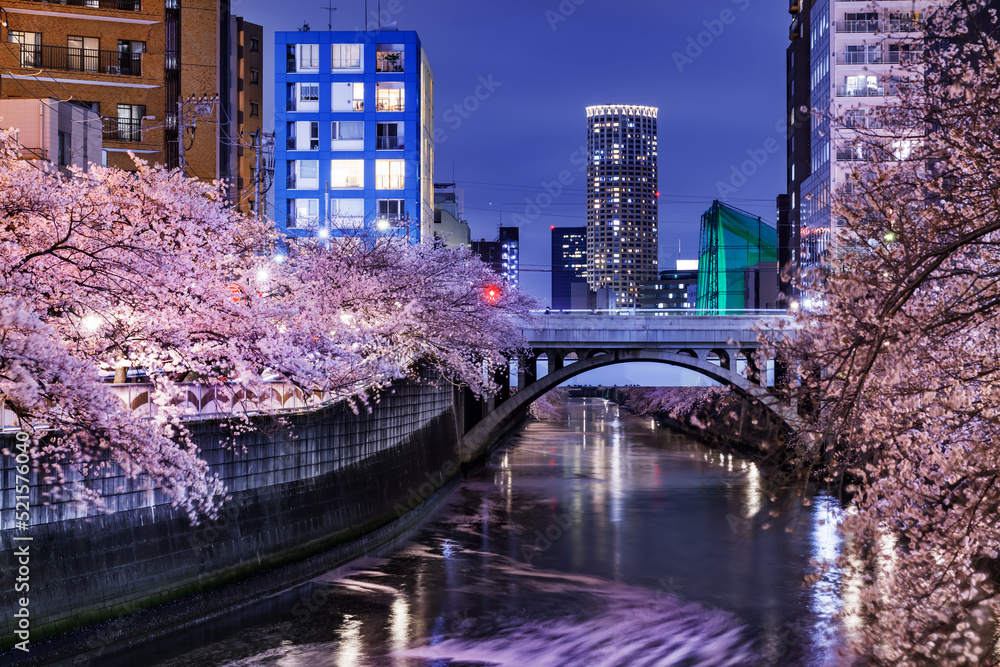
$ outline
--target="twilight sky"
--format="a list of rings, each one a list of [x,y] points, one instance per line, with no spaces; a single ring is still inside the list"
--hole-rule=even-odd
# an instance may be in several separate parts
[[[417,30],[435,73],[435,120],[448,136],[436,147],[436,182],[456,181],[464,189],[466,210],[474,238],[495,239],[498,224],[512,224],[563,170],[570,170],[574,181],[521,230],[523,288],[546,305],[550,298],[550,226],[585,226],[585,178],[571,158],[587,144],[585,106],[595,104],[639,104],[659,107],[660,268],[672,268],[680,242],[681,258],[696,258],[700,215],[718,197],[774,223],[775,196],[784,189],[785,156],[783,123],[785,86],[784,61],[789,20],[786,5],[768,0],[453,0],[381,0],[383,22],[396,21],[399,29]],[[298,29],[307,21],[313,30],[326,30],[331,3],[334,30],[358,30],[364,22],[365,0],[314,1],[233,0],[233,12],[265,28],[265,127],[272,129],[273,32]],[[733,171],[743,166],[752,177],[733,180]],[[372,22],[379,0],[367,0]],[[720,196],[720,182],[732,187]]]

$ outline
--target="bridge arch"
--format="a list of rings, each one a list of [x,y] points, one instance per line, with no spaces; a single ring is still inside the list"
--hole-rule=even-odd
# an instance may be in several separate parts
[[[544,394],[573,377],[597,368],[631,362],[657,362],[694,371],[732,388],[743,396],[757,400],[793,429],[798,420],[794,408],[784,403],[765,388],[728,369],[710,362],[683,354],[657,350],[632,349],[616,351],[585,359],[554,371],[523,388],[487,415],[462,438],[460,452],[462,463],[468,463],[485,454],[490,446],[507,432],[518,413]]]

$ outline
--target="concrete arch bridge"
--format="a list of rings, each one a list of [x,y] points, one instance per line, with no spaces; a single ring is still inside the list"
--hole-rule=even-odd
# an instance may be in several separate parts
[[[539,315],[522,330],[533,351],[526,368],[520,369],[517,393],[512,394],[504,384],[506,377],[497,376],[503,390],[483,418],[464,435],[461,445],[462,462],[469,462],[481,456],[515,425],[521,412],[545,393],[576,376],[593,369],[631,362],[655,362],[690,370],[730,387],[746,397],[759,401],[793,428],[798,420],[794,407],[782,401],[766,383],[766,369],[759,369],[755,353],[758,347],[758,327],[776,328],[781,320],[791,320],[783,311],[742,311],[730,314],[617,315],[592,312]],[[544,356],[548,361],[548,374],[536,374],[536,362]]]

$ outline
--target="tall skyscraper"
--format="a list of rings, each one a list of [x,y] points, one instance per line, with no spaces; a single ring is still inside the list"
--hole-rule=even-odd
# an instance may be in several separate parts
[[[490,266],[494,272],[504,277],[506,282],[515,287],[519,287],[519,227],[501,226],[498,231],[498,238],[493,241],[480,240],[471,242],[472,251],[477,254],[483,262]]]
[[[574,285],[581,285],[576,289],[585,291],[583,303],[575,304],[582,308],[587,308],[586,293],[590,291],[586,281],[587,261],[587,227],[551,227],[551,307],[556,310],[574,309],[573,297]]]
[[[153,163],[176,167],[180,161],[179,127],[186,127],[184,162],[188,174],[205,180],[228,179],[232,202],[247,211],[250,202],[238,188],[242,182],[252,195],[250,160],[242,160],[238,146],[241,134],[259,126],[262,91],[259,60],[262,44],[262,28],[233,15],[231,0],[76,0],[57,2],[13,0],[5,3],[0,30],[0,69],[3,73],[0,98],[39,99],[52,110],[49,99],[67,100],[96,112],[102,136],[102,162],[115,168],[134,169],[129,152]]]
[[[345,228],[371,228],[384,233],[410,237],[411,242],[433,239],[434,220],[433,145],[433,73],[415,31],[322,31],[276,32],[275,130],[276,134],[275,177],[276,220],[292,236],[324,235]]]
[[[587,203],[587,280],[592,291],[608,290],[609,308],[639,307],[643,284],[657,277],[658,246],[657,239],[657,108],[631,105],[601,105],[587,107],[588,132]]]
[[[788,54],[789,158],[787,199],[779,200],[780,256],[788,265],[805,267],[832,261],[836,242],[836,223],[831,214],[831,195],[842,187],[849,187],[853,167],[866,158],[862,147],[854,141],[858,130],[880,129],[871,127],[871,110],[892,100],[907,83],[919,78],[924,19],[930,9],[947,4],[949,0],[889,0],[864,5],[856,0],[794,0],[789,7],[793,17]],[[905,141],[896,150],[906,151]],[[787,218],[783,218],[782,207],[787,209]],[[892,128],[880,128],[890,135]],[[810,113],[807,121],[803,108]],[[798,243],[798,257],[793,245]]]

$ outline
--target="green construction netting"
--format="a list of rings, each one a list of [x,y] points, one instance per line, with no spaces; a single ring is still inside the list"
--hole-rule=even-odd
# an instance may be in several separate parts
[[[739,310],[745,307],[746,269],[762,262],[777,262],[777,231],[759,218],[715,200],[710,209],[703,214],[701,222],[697,308],[706,310],[727,309]]]

